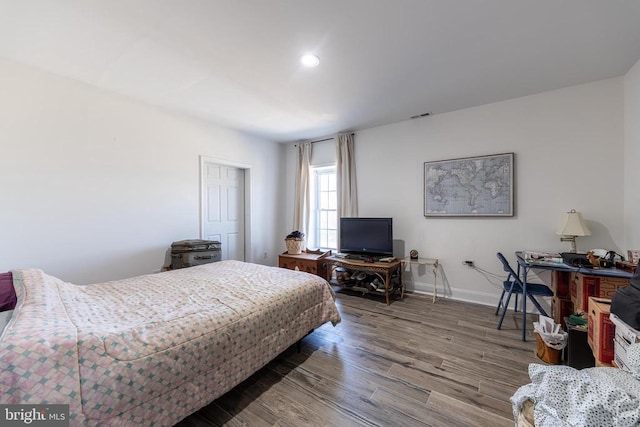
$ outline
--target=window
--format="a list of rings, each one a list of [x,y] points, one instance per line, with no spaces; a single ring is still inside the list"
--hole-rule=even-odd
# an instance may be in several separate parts
[[[327,167],[315,167],[311,168],[311,208],[309,237],[308,240],[310,248],[327,249],[337,250],[337,199],[336,176],[336,170],[335,166],[329,166]]]

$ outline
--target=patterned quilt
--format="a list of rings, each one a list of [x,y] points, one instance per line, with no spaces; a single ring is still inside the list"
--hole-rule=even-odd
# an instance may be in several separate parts
[[[0,403],[70,404],[71,425],[171,425],[220,396],[248,377],[313,329],[329,321],[336,325],[341,319],[334,302],[335,295],[325,280],[307,273],[234,261],[223,261],[195,267],[111,282],[81,286],[70,284],[37,270],[18,270],[13,272],[18,301],[15,311],[0,340]]]

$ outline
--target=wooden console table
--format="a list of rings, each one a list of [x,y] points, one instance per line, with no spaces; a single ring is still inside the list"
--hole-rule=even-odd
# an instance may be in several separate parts
[[[432,265],[432,270],[434,277],[434,287],[433,298],[432,302],[435,303],[437,295],[437,273],[439,266],[439,260],[430,258],[422,258],[412,259],[409,257],[405,257],[400,261],[404,264],[408,264],[411,269],[412,265]]]
[[[327,258],[331,253],[331,251],[324,252],[322,251],[306,251],[300,254],[289,254],[285,252],[279,255],[279,267],[294,270],[304,271],[321,277],[326,280],[330,280]]]
[[[326,257],[326,261],[330,264],[332,273],[338,268],[342,268],[350,272],[356,272],[369,273],[379,278],[384,287],[382,288],[359,286],[345,286],[332,280],[332,284],[365,293],[384,293],[387,305],[390,305],[390,294],[399,291],[401,299],[404,295],[404,286],[401,275],[403,270],[401,268],[402,262],[398,260],[390,262],[366,262],[361,260],[335,257],[335,256]],[[398,282],[392,286],[391,280],[394,273],[397,273]]]

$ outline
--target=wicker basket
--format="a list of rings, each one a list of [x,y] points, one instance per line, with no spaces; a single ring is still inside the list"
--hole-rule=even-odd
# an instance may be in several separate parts
[[[537,347],[536,352],[536,356],[543,361],[549,364],[556,365],[561,364],[562,351],[551,348],[546,345],[539,333],[535,333]]]
[[[301,254],[304,246],[304,239],[288,238],[289,239],[285,239],[286,249],[287,247],[287,253],[293,255]]]

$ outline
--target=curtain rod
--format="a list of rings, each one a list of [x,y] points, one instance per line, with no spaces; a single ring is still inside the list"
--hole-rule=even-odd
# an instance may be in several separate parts
[[[329,141],[334,139],[334,137],[330,137],[332,138],[319,139],[321,140],[308,141],[312,144],[322,142]],[[355,133],[353,132],[349,135],[355,135]],[[294,144],[294,147],[297,147],[297,144]]]

